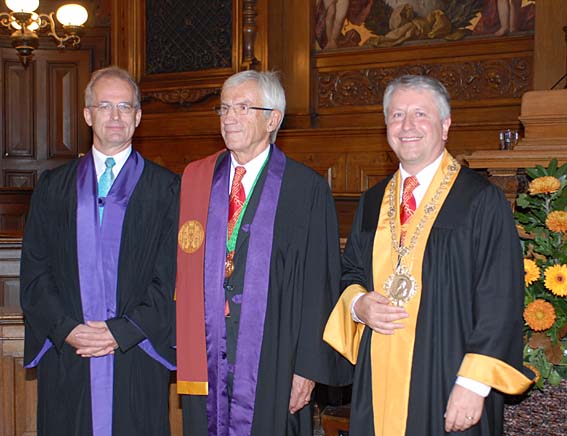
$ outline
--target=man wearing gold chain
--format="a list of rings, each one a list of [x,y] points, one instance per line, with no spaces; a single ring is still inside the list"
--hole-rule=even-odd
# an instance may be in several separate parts
[[[530,386],[531,380],[523,374],[522,359],[522,313],[524,289],[522,253],[509,206],[502,192],[472,170],[460,166],[445,148],[451,120],[448,92],[440,82],[427,76],[403,76],[389,83],[384,96],[384,110],[389,144],[401,163],[398,172],[363,193],[344,255],[342,281],[344,291],[327,324],[324,339],[356,366],[354,380],[349,435],[354,436],[436,436],[447,434],[494,436],[503,434],[503,394],[519,394]]]

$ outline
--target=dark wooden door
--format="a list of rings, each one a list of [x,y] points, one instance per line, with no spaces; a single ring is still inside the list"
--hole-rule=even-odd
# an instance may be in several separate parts
[[[0,52],[0,148],[0,187],[22,187],[33,188],[40,174],[44,170],[58,166],[86,151],[91,146],[90,131],[83,118],[83,92],[89,79],[90,71],[90,52],[86,50],[36,50],[32,61],[25,68],[20,62],[14,49],[2,48]]]

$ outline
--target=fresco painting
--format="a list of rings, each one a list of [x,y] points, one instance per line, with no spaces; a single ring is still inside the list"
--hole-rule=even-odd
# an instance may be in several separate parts
[[[317,49],[322,50],[355,47],[387,47],[398,46],[411,41],[436,40],[444,40],[453,41],[475,36],[489,36],[498,37],[521,32],[533,31],[535,20],[535,1],[531,0],[316,0],[316,33]]]

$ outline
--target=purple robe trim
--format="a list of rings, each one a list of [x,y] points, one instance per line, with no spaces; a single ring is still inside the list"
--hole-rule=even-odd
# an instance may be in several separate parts
[[[250,237],[246,263],[242,307],[238,336],[238,344],[234,372],[233,393],[229,414],[226,387],[226,380],[229,369],[226,358],[226,337],[224,313],[224,259],[226,251],[226,232],[228,193],[228,179],[230,159],[226,157],[217,170],[213,182],[207,229],[205,264],[205,300],[209,380],[209,395],[207,399],[207,411],[209,427],[209,435],[222,436],[241,436],[250,434],[253,421],[256,389],[262,341],[262,337],[257,332],[263,332],[268,295],[269,277],[275,217],[286,160],[285,155],[273,144],[270,159],[267,165],[267,174],[256,213],[249,229]]]
[[[42,348],[37,355],[29,364],[24,366],[26,368],[32,368],[36,367],[39,363],[39,362],[45,354],[53,345],[53,344],[50,339],[46,339]]]
[[[148,355],[153,359],[169,370],[174,371],[176,370],[176,366],[171,364],[168,360],[161,356],[155,349],[149,340],[150,339],[145,339],[137,345]],[[127,316],[124,317],[132,324],[146,337],[147,337],[143,329]]]
[[[226,241],[228,214],[229,195],[228,191],[230,167],[230,157],[227,153],[215,172],[213,177],[205,238],[204,295],[207,355],[208,381],[207,411],[209,436],[219,436],[228,434],[228,408],[227,375],[228,370],[226,350],[226,334],[224,314],[224,260],[226,256]]]
[[[98,196],[96,172],[91,151],[80,160],[77,171],[77,245],[80,287],[84,321],[102,321],[116,317],[118,266],[122,227],[129,199],[143,171],[144,161],[137,152],[133,150],[114,182],[106,198],[103,219],[100,225],[97,200]],[[112,436],[113,382],[113,354],[98,358],[90,358],[91,400],[92,404],[93,436]]]

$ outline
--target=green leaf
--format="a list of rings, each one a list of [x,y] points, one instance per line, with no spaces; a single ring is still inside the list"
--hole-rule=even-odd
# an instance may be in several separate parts
[[[550,374],[548,378],[549,383],[554,386],[559,385],[562,379],[561,377],[555,369],[553,369]]]

